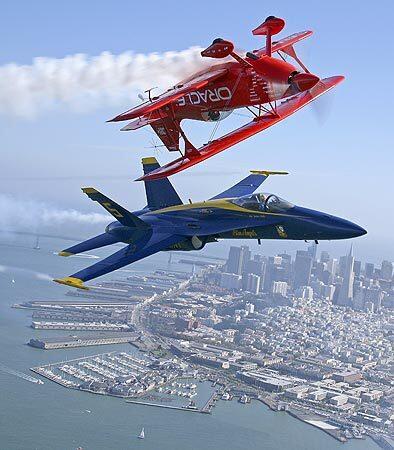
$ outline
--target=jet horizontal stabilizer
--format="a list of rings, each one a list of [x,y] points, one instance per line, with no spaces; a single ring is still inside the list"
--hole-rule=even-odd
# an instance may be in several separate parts
[[[66,257],[70,256],[91,250],[99,248],[119,242],[119,238],[115,236],[108,233],[104,233],[87,240],[68,248],[62,251],[57,255]]]
[[[85,286],[82,280],[78,278],[72,277],[63,277],[65,278],[56,279],[52,280],[57,283],[61,284],[80,289],[84,290],[88,290],[90,289],[86,286]]]

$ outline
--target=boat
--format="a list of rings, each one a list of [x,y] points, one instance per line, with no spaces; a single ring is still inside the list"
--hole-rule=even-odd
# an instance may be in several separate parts
[[[145,434],[144,429],[143,427],[139,435],[138,436],[139,439],[143,439],[145,438]]]

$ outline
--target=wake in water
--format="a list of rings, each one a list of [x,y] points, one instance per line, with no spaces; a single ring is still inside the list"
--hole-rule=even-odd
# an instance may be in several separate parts
[[[43,381],[37,378],[31,376],[24,373],[11,368],[1,363],[0,364],[0,372],[15,376],[17,377],[36,384],[43,384]]]

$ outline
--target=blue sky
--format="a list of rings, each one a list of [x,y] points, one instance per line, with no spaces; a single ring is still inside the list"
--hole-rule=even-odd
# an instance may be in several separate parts
[[[251,169],[281,169],[290,171],[290,176],[269,179],[265,188],[301,205],[318,209],[350,219],[368,230],[368,235],[354,242],[361,256],[379,260],[381,256],[392,259],[394,251],[394,225],[392,172],[394,165],[392,137],[393,72],[392,1],[376,1],[371,5],[358,1],[332,1],[324,3],[315,1],[247,2],[218,1],[182,2],[78,1],[57,2],[39,1],[4,2],[0,19],[0,38],[3,45],[0,54],[0,66],[11,63],[28,65],[38,56],[59,58],[78,53],[94,56],[106,51],[118,54],[128,50],[145,53],[183,50],[195,45],[206,46],[217,36],[226,37],[245,50],[261,47],[262,39],[251,36],[251,30],[271,14],[285,18],[287,25],[281,36],[311,28],[315,34],[297,46],[297,50],[312,72],[322,76],[344,74],[347,80],[320,102],[318,108],[330,109],[322,125],[309,108],[301,111],[286,121],[182,174],[172,177],[172,181],[184,198],[204,199],[238,181]],[[164,163],[172,158],[167,152],[148,149],[152,135],[145,129],[130,133],[120,133],[118,124],[106,124],[105,120],[138,102],[132,98],[121,107],[102,108],[80,113],[61,107],[52,108],[34,118],[24,119],[3,114],[0,118],[2,163],[0,167],[0,192],[19,198],[37,199],[64,208],[77,208],[84,211],[97,211],[96,206],[83,197],[79,189],[81,185],[93,184],[131,209],[143,205],[143,185],[129,181],[140,173],[139,158],[154,154]],[[205,142],[212,129],[211,124],[193,123],[186,127],[196,142]],[[243,118],[233,115],[219,126],[219,134],[239,125]],[[343,250],[349,244],[340,244]]]

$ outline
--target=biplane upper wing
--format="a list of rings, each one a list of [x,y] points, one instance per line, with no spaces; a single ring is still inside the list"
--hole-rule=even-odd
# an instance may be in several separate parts
[[[272,53],[273,53],[290,46],[312,35],[313,31],[308,30],[296,33],[295,33],[280,40],[272,43]],[[266,47],[261,48],[252,52],[258,56],[266,55]]]
[[[110,122],[114,122],[134,119],[148,114],[180,98],[189,92],[200,89],[211,82],[224,76],[229,70],[222,68],[220,69],[214,69],[203,73],[189,80],[184,84],[179,84],[158,97],[153,99],[151,102],[146,102],[123,113],[108,121]]]
[[[203,146],[195,152],[189,153],[137,179],[137,181],[158,179],[170,176],[209,158],[214,155],[272,126],[286,118],[300,109],[344,80],[344,76],[335,76],[321,80],[311,89],[298,94],[282,102],[276,109],[276,114],[268,113],[254,119],[247,124]]]

